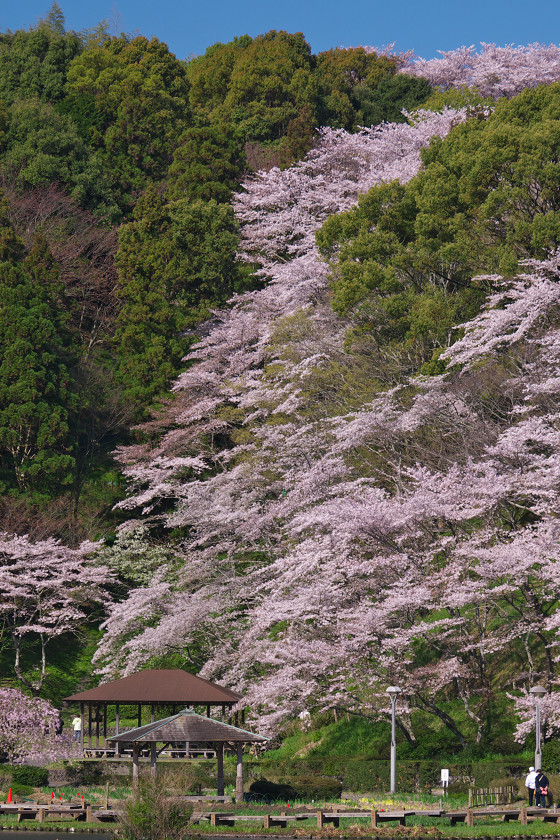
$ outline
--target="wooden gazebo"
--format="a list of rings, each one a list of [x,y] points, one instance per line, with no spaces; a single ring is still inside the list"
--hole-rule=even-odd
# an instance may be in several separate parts
[[[231,710],[242,697],[236,692],[182,670],[161,670],[151,669],[138,672],[127,677],[103,684],[93,689],[75,694],[64,699],[70,702],[79,702],[81,721],[81,747],[85,747],[87,713],[87,747],[91,752],[100,751],[100,736],[102,727],[103,738],[107,741],[107,706],[115,706],[115,735],[120,735],[120,706],[125,705],[137,706],[137,725],[142,728],[142,711],[147,705],[150,709],[150,722],[154,723],[157,709],[164,707],[175,712],[177,708],[205,707],[209,719],[213,709],[218,708],[223,723],[226,718],[226,710],[231,714]],[[117,741],[117,755],[119,751],[119,741]],[[93,741],[94,736],[96,743],[94,748]]]
[[[265,737],[234,726],[229,725],[198,714],[187,708],[176,714],[166,718],[108,738],[111,743],[132,745],[133,774],[133,785],[137,784],[139,769],[139,757],[141,752],[149,747],[151,770],[155,777],[157,755],[174,743],[181,742],[211,745],[216,752],[217,762],[217,792],[220,797],[224,795],[224,782],[223,761],[224,747],[227,743],[236,750],[237,760],[236,789],[236,801],[243,801],[243,744],[248,743],[263,743],[267,741]],[[158,752],[157,744],[161,745]]]

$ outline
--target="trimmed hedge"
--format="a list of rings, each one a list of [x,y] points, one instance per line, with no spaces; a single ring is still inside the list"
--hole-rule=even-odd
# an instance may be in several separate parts
[[[389,787],[389,761],[348,759],[337,757],[319,757],[303,759],[248,760],[246,764],[248,780],[262,778],[299,788],[299,780],[326,778],[338,781],[343,789],[356,792],[375,791],[386,791]],[[484,763],[466,762],[446,765],[450,772],[450,777],[455,786],[467,789],[470,783],[481,787],[488,786],[495,778],[518,778],[525,775],[528,769],[525,764],[495,761]],[[402,791],[424,792],[440,783],[442,762],[422,760],[418,761],[397,761],[397,788]]]
[[[32,787],[30,788],[48,786],[48,769],[42,767],[22,765],[18,765],[11,768],[12,783]]]

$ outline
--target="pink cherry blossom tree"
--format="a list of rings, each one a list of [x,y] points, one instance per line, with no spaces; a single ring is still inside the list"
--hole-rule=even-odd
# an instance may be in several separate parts
[[[107,568],[88,561],[88,557],[96,546],[91,543],[85,543],[77,549],[68,548],[54,538],[34,543],[25,536],[5,534],[0,534],[0,613],[4,645],[13,645],[15,673],[20,681],[35,693],[39,691],[46,677],[47,669],[47,645],[54,639],[66,633],[75,633],[86,620],[92,609],[109,603],[111,599],[106,587],[112,576]],[[39,639],[40,661],[31,667],[23,659],[23,641],[28,638]]]
[[[30,762],[43,763],[76,756],[76,749],[69,737],[60,734],[61,724],[59,713],[48,701],[38,698],[29,697],[17,689],[0,688],[0,760],[13,764]]]
[[[165,569],[111,610],[96,660],[103,675],[131,672],[148,660],[182,651],[191,664],[203,664],[202,674],[239,688],[261,725],[272,728],[305,709],[345,709],[374,718],[387,716],[386,685],[396,683],[405,689],[398,717],[403,733],[414,742],[414,708],[437,717],[462,744],[483,738],[490,705],[497,690],[519,691],[543,678],[553,688],[557,673],[558,531],[556,511],[559,484],[558,389],[560,385],[560,326],[556,292],[560,275],[557,255],[527,264],[514,279],[492,278],[496,291],[445,354],[449,369],[440,376],[415,378],[384,390],[376,379],[376,358],[349,352],[344,343],[348,324],[331,310],[327,269],[318,257],[313,234],[327,215],[353,205],[361,191],[384,180],[412,178],[420,166],[419,150],[435,134],[443,135],[466,115],[449,111],[353,135],[326,130],[318,148],[292,170],[265,172],[247,182],[235,205],[244,230],[243,256],[257,264],[264,283],[262,290],[235,298],[229,309],[219,312],[192,355],[193,364],[178,380],[170,409],[143,427],[147,441],[119,452],[131,491],[121,507],[131,513],[130,527],[156,525],[176,534],[173,549],[184,565],[172,575]],[[461,702],[470,727],[459,723],[446,702],[450,696]],[[505,682],[503,662],[511,663]]]

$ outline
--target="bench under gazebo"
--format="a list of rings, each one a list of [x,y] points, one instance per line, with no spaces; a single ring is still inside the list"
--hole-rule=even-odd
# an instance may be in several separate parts
[[[217,760],[217,796],[224,796],[224,777],[223,764],[224,746],[229,745],[235,750],[237,759],[236,788],[236,801],[243,801],[243,745],[249,743],[263,743],[267,741],[265,737],[234,726],[229,725],[198,714],[189,709],[184,709],[177,714],[119,734],[108,738],[110,743],[131,745],[132,749],[133,770],[132,775],[133,785],[137,784],[139,772],[139,759],[142,752],[149,748],[151,772],[155,777],[157,757],[165,749],[178,742],[205,744],[211,745],[215,751]]]
[[[107,747],[100,744],[101,730],[105,743],[108,739],[107,710],[109,706],[115,706],[115,726],[114,735],[120,735],[120,712],[123,705],[136,707],[137,727],[142,727],[143,710],[148,707],[150,711],[150,724],[155,721],[157,711],[164,709],[175,713],[177,709],[204,707],[208,718],[217,712],[224,723],[228,713],[231,718],[231,711],[241,698],[236,692],[180,669],[147,669],[118,680],[106,683],[90,690],[78,693],[65,698],[69,702],[79,702],[81,722],[81,748],[90,755],[107,755]],[[119,755],[120,741],[116,741],[116,754]],[[240,712],[241,721],[236,719],[235,723],[243,722],[244,714]]]

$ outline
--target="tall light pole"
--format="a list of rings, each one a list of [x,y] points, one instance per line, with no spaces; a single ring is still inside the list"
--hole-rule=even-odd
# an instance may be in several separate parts
[[[391,703],[391,743],[390,766],[390,793],[395,794],[396,778],[396,736],[395,713],[396,701],[398,696],[402,691],[401,687],[393,686],[389,686],[386,690],[390,697]]]
[[[542,698],[546,693],[546,690],[543,686],[538,685],[531,687],[530,692],[534,697],[535,701],[536,719],[536,724],[535,728],[536,732],[536,745],[535,750],[534,765],[537,770],[542,768],[541,730],[541,706],[540,706]]]

